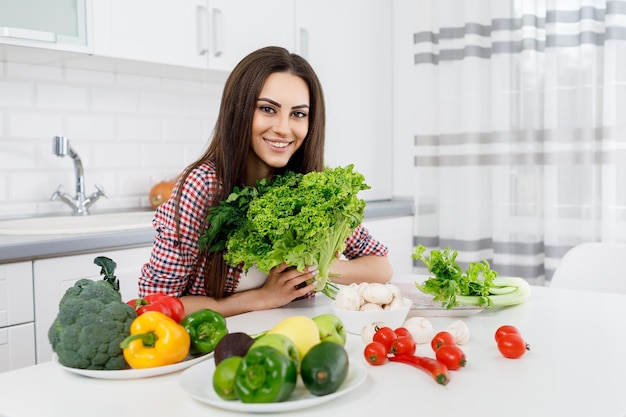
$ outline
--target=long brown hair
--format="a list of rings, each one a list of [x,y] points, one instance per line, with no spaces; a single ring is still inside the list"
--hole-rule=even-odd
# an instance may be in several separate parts
[[[308,62],[300,56],[288,52],[285,48],[271,46],[254,51],[238,63],[226,81],[220,105],[220,109],[210,144],[204,153],[184,170],[179,179],[179,184],[183,184],[192,170],[208,161],[215,163],[217,176],[221,186],[208,205],[214,206],[229,195],[235,186],[245,185],[246,173],[246,163],[250,149],[252,121],[258,97],[267,78],[273,73],[285,72],[298,76],[306,82],[309,92],[309,129],[303,144],[284,167],[276,171],[275,174],[291,171],[303,173],[322,170],[324,165],[325,117],[325,105],[322,87],[316,74]],[[223,253],[206,253],[199,253],[196,272],[204,262],[205,268],[205,280],[204,284],[207,295],[219,299],[226,295],[224,291],[228,269],[223,257]],[[179,205],[183,187],[179,186],[175,195],[176,208],[175,219],[178,230],[179,218]]]

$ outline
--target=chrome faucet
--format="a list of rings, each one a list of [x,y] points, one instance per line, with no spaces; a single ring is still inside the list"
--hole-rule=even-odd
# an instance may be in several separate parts
[[[89,208],[102,196],[108,197],[101,186],[95,185],[97,191],[88,196],[85,195],[84,175],[82,163],[78,155],[69,144],[67,137],[61,136],[55,136],[53,139],[53,153],[61,158],[68,155],[73,159],[76,179],[76,196],[72,197],[66,193],[60,192],[63,186],[61,183],[51,197],[51,201],[59,198],[65,203],[71,207],[73,215],[89,215]]]

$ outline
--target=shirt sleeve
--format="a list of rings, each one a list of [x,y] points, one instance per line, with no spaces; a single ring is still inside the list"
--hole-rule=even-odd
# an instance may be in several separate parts
[[[343,254],[347,259],[354,259],[363,256],[388,256],[388,247],[373,237],[365,227],[362,224],[356,227],[353,233],[346,241],[346,247]]]
[[[183,187],[179,207],[180,236],[177,235],[175,217],[175,191],[169,200],[157,207],[153,221],[155,236],[149,261],[143,266],[139,280],[139,293],[140,297],[157,292],[179,297],[187,292],[194,293],[204,293],[203,278],[199,276],[197,263],[198,251],[198,240],[203,230],[209,202],[218,190],[218,182],[214,170],[211,165],[205,164],[192,171],[185,181],[177,186]]]

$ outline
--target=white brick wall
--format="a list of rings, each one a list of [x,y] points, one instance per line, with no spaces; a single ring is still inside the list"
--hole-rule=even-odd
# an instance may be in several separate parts
[[[176,71],[168,71],[166,76],[146,76],[120,72],[77,69],[3,61],[0,65],[0,219],[18,216],[55,213],[69,213],[69,207],[59,201],[50,202],[50,197],[59,184],[63,184],[63,189],[73,195],[75,188],[73,163],[70,157],[60,158],[52,154],[52,137],[58,135],[66,135],[84,163],[86,193],[95,191],[94,184],[102,185],[110,198],[97,201],[91,211],[149,207],[148,192],[156,182],[173,178],[188,163],[197,158],[206,145],[217,115],[222,85],[177,76]]]

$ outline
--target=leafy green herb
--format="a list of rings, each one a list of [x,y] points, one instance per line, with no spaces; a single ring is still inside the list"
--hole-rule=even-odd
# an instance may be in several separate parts
[[[211,252],[219,252],[226,249],[226,243],[230,235],[236,230],[243,227],[247,222],[247,213],[250,202],[255,198],[261,195],[270,187],[266,179],[259,180],[256,187],[249,186],[245,187],[235,187],[231,194],[216,207],[210,209],[207,218],[208,228],[199,240],[199,246],[202,251],[207,249]]]
[[[493,286],[493,281],[497,276],[497,272],[491,270],[489,264],[485,259],[481,262],[470,262],[467,271],[463,271],[456,261],[458,251],[452,251],[449,246],[442,250],[431,250],[429,260],[424,255],[426,248],[422,245],[418,245],[412,255],[413,259],[421,260],[428,269],[435,276],[428,279],[421,284],[416,283],[416,287],[423,292],[434,296],[434,300],[441,302],[444,307],[449,308],[459,305],[458,296],[476,297],[473,301],[479,305],[491,306],[493,303],[490,297],[490,290]]]
[[[256,187],[246,187],[234,190],[228,198],[210,210],[207,218],[208,230],[200,239],[200,247],[215,251],[226,250],[224,258],[231,265],[242,264],[246,273],[253,264],[262,272],[269,273],[270,269],[284,262],[303,272],[306,266],[317,266],[319,272],[315,279],[315,288],[333,299],[337,289],[330,281],[329,270],[338,253],[345,249],[345,241],[363,220],[365,201],[357,197],[358,192],[371,188],[364,183],[363,175],[353,170],[353,165],[304,174],[290,173],[276,177],[272,183],[259,182]]]

